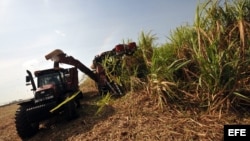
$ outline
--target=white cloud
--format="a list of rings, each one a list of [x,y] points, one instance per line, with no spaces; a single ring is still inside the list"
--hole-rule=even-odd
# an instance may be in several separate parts
[[[55,30],[55,33],[63,37],[67,36],[66,35],[65,33],[59,30]]]

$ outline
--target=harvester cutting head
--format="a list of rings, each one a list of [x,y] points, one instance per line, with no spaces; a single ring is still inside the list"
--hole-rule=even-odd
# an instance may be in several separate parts
[[[50,59],[55,62],[59,62],[61,56],[65,57],[66,55],[62,50],[58,49],[55,50],[45,56],[46,60],[49,60]]]
[[[131,42],[128,44],[120,44],[116,45],[114,49],[116,53],[116,55],[121,55],[126,54],[127,55],[131,55],[135,52],[137,47],[135,42]]]

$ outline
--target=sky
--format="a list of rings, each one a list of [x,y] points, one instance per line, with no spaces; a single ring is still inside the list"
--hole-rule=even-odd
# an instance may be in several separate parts
[[[56,49],[62,49],[67,55],[72,56],[80,61],[89,68],[95,55],[99,54],[103,51],[111,50],[115,45],[128,40],[137,42],[142,31],[146,33],[150,32],[158,38],[157,43],[162,43],[166,42],[171,30],[182,25],[192,24],[194,20],[195,10],[199,1],[195,0],[107,0],[0,0],[0,77],[1,75],[0,87],[1,91],[0,96],[0,105],[8,103],[15,100],[31,98],[33,95],[30,90],[32,86],[26,86],[25,78],[27,69],[31,71],[53,68],[53,62],[45,59],[45,55]],[[70,67],[66,65],[61,65],[61,67]],[[84,74],[80,73],[80,77]]]

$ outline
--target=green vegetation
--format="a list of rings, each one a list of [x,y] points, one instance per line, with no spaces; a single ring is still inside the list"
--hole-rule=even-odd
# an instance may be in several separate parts
[[[124,83],[128,91],[132,91],[145,90],[157,101],[159,106],[164,110],[164,105],[169,103],[177,105],[177,107],[195,107],[209,112],[234,108],[243,109],[250,105],[250,69],[249,65],[250,61],[250,1],[246,0],[222,1],[215,1],[209,0],[198,5],[196,11],[195,20],[193,24],[180,26],[171,32],[168,42],[158,45],[156,35],[142,32],[137,43],[139,47],[137,51],[134,55],[124,59],[120,67],[116,67],[112,68],[109,77],[112,77],[112,72],[120,72],[116,81]]]

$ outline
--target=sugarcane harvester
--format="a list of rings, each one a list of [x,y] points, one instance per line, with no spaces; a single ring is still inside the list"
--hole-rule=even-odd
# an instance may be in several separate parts
[[[20,103],[19,104],[20,106],[15,115],[15,119],[16,129],[19,136],[24,139],[30,137],[34,135],[38,132],[40,122],[49,118],[55,115],[61,114],[68,120],[75,118],[77,115],[76,109],[79,105],[79,99],[82,95],[78,85],[78,69],[87,75],[96,82],[97,80],[96,75],[89,69],[83,64],[79,61],[71,56],[67,56],[63,51],[57,49],[45,56],[47,60],[51,59],[54,63],[54,67],[50,69],[35,71],[34,74],[37,79],[37,83],[35,83],[32,73],[28,69],[27,71],[26,82],[32,85],[32,91],[35,93],[33,98]],[[71,68],[60,68],[59,63],[62,63],[75,66]]]
[[[78,60],[71,56],[67,56],[62,50],[58,49],[55,50],[45,56],[46,60],[50,60],[54,61],[54,67],[50,69],[42,70],[35,71],[34,74],[36,78],[36,84],[32,74],[28,69],[27,72],[26,81],[27,85],[32,85],[32,90],[34,94],[34,97],[28,100],[19,103],[20,106],[16,112],[15,116],[15,120],[16,128],[18,135],[23,139],[28,138],[36,134],[39,130],[39,124],[43,121],[48,119],[53,116],[57,115],[61,115],[70,120],[77,116],[77,109],[80,105],[79,99],[83,96],[80,90],[79,91],[78,69],[84,73],[97,83],[100,88],[99,91],[107,90],[114,94],[122,95],[122,92],[116,83],[111,83],[111,81],[105,74],[104,68],[102,67],[101,62],[106,56],[115,55],[121,55],[120,56],[125,54],[130,55],[134,52],[136,48],[136,44],[133,42],[128,45],[122,44],[117,45],[115,48],[98,56],[95,57],[94,61],[94,69],[97,71],[92,71]],[[61,63],[74,66],[70,68],[62,68],[58,65]]]

